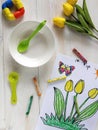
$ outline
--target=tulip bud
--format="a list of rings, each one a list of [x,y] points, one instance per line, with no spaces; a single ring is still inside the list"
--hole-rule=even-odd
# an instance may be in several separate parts
[[[67,2],[73,6],[77,3],[78,0],[67,0]]]
[[[92,99],[96,97],[98,94],[98,89],[96,88],[91,89],[88,93],[88,96]]]
[[[61,17],[57,17],[53,18],[53,22],[55,26],[56,25],[58,27],[63,28],[65,25],[66,19]]]
[[[64,86],[65,91],[70,92],[74,91],[73,90],[73,82],[74,81],[71,80],[67,81],[65,87]]]
[[[84,88],[84,80],[79,80],[76,84],[74,90],[77,94],[81,94],[83,92]]]
[[[74,9],[72,5],[67,2],[63,4],[64,15],[65,14],[67,16],[69,16],[73,13]]]

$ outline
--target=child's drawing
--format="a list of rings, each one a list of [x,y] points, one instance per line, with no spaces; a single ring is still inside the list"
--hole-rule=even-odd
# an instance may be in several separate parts
[[[56,59],[51,76],[51,79],[56,77],[60,77],[60,76],[65,74],[66,78],[65,80],[51,83],[49,83],[43,103],[35,130],[97,130],[98,128],[97,121],[98,123],[98,65],[92,63],[88,61],[87,64],[84,65],[81,60],[74,60],[77,58],[71,58],[71,57],[60,54],[59,54]]]
[[[64,72],[66,76],[70,75],[75,68],[75,66],[71,66],[65,65],[61,60],[59,63],[59,68],[58,69],[60,74],[62,74]]]
[[[80,93],[82,98],[82,94],[84,92],[85,88],[85,84],[84,80],[80,79],[75,85],[74,87],[73,82],[72,80],[68,80],[65,85],[64,88],[66,96],[64,98],[64,95],[60,89],[55,87],[54,88],[54,100],[53,107],[54,105],[55,116],[51,111],[51,115],[45,114],[46,115],[45,119],[44,117],[41,117],[43,123],[46,125],[57,128],[65,130],[88,130],[85,125],[87,125],[82,123],[83,121],[88,119],[95,115],[98,110],[98,98],[95,102],[95,100],[91,103],[88,105],[87,105],[85,104],[89,101],[87,100],[95,99],[98,95],[98,88],[93,88],[88,91],[88,95],[86,99],[80,104],[80,102],[78,102],[78,95],[80,95]],[[68,99],[71,94],[72,91],[74,91],[74,94],[72,107],[70,112],[68,116],[66,116],[68,105]],[[86,105],[86,107],[84,106]]]

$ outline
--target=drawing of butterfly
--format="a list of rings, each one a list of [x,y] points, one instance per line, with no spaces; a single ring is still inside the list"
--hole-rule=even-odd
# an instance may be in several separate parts
[[[70,75],[75,68],[75,66],[71,66],[65,65],[61,60],[59,63],[59,68],[58,69],[60,74],[64,73],[64,71],[66,76]]]

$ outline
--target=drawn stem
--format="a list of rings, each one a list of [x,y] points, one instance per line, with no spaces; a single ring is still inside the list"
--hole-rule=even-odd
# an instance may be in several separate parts
[[[65,107],[64,116],[65,121],[66,119],[66,112],[68,99],[69,92],[67,92],[65,102]]]
[[[69,118],[71,119],[74,109],[75,103],[74,101],[73,104],[71,112]],[[78,94],[74,95],[77,97]]]
[[[80,105],[79,110],[83,107],[86,102],[88,101],[89,97]],[[76,111],[73,116],[74,118],[77,113]]]
[[[71,119],[73,112],[75,103],[73,101],[72,111],[71,109],[70,117],[69,118]]]
[[[79,116],[80,113],[79,108],[77,100],[77,96],[74,96],[74,100],[76,111]]]
[[[81,109],[84,104],[88,101],[89,97],[80,105],[79,109]]]

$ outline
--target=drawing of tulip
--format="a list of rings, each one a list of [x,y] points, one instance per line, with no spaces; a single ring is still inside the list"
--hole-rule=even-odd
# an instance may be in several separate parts
[[[74,101],[71,112],[69,118],[71,118],[73,114],[74,108],[75,107],[78,114],[79,114],[79,111],[77,99],[78,94],[81,94],[82,93],[84,89],[84,84],[85,86],[84,81],[85,80],[80,79],[76,84],[74,90],[76,94],[74,97]]]
[[[67,92],[65,102],[65,106],[64,117],[66,120],[66,112],[68,99],[69,92],[72,92],[73,90],[73,81],[72,80],[68,80],[65,85],[64,90]]]
[[[84,84],[85,86],[84,82],[85,81],[80,79],[76,84],[74,90],[77,94],[81,94],[82,93],[84,89]]]
[[[98,88],[94,88],[92,89],[88,92],[88,96],[92,99],[96,97],[98,94]]]
[[[80,106],[79,109],[81,109],[86,103],[89,99],[94,99],[98,94],[98,89],[96,88],[94,88],[90,90],[89,89],[88,96]],[[73,116],[74,118],[77,113],[75,112]]]
[[[66,108],[69,106],[67,106],[69,93],[73,91],[73,82],[72,80],[68,80],[65,85],[64,88],[64,89],[66,93],[65,99],[61,90],[55,87],[54,88],[54,108],[55,114],[54,116],[52,112],[50,116],[46,113],[45,112],[46,118],[41,117],[41,119],[45,125],[51,126],[54,127],[65,130],[88,130],[83,123],[82,125],[81,122],[90,118],[95,115],[98,111],[98,99],[87,106],[85,107],[86,102],[90,99],[93,99],[97,97],[98,93],[98,88],[94,88],[88,91],[88,96],[80,106],[78,104],[77,96],[83,93],[85,83],[84,80],[80,79],[75,85],[74,89],[75,95],[76,96],[73,96],[74,101],[73,99],[72,109],[69,116],[66,116],[67,110]],[[75,109],[75,113],[73,115],[73,109]],[[81,111],[81,109],[84,106],[84,107]]]
[[[73,90],[73,82],[74,81],[70,80],[66,82],[64,89],[66,92],[72,92]]]
[[[89,89],[88,96],[85,100],[80,106],[79,108],[81,109],[84,105],[90,98],[93,99],[98,95],[98,89],[96,88],[94,88],[90,90]]]

